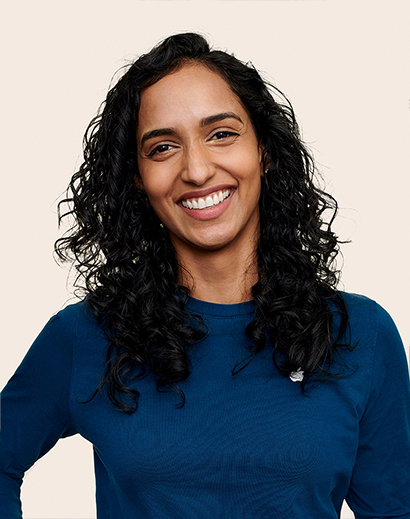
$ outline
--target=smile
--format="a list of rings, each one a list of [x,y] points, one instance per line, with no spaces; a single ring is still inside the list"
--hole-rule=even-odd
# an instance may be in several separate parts
[[[231,195],[231,189],[228,189],[224,191],[220,191],[212,193],[207,196],[203,198],[196,198],[184,200],[180,201],[182,206],[188,209],[199,209],[199,210],[211,207],[221,203]]]

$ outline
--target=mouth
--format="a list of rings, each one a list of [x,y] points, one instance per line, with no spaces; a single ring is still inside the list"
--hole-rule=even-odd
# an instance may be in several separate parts
[[[225,190],[220,190],[210,194],[205,197],[195,198],[182,200],[180,203],[184,208],[189,209],[201,210],[209,208],[217,205],[225,201],[231,194],[232,189],[227,189]]]

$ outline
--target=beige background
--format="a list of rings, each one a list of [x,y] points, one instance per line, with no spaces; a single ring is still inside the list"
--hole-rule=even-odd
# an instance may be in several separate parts
[[[319,162],[329,188],[342,206],[337,229],[343,239],[352,239],[354,243],[344,246],[344,289],[376,298],[393,316],[407,346],[410,342],[408,293],[410,288],[408,271],[410,78],[409,67],[410,41],[406,0],[265,0],[163,1],[117,0],[27,0],[3,4],[1,20],[1,175],[2,185],[1,222],[2,328],[0,386],[6,383],[33,340],[51,314],[60,309],[71,296],[66,289],[66,272],[55,265],[51,252],[57,234],[55,204],[81,159],[81,139],[86,126],[103,100],[113,73],[137,54],[146,52],[159,40],[174,32],[193,30],[203,33],[218,47],[227,49],[254,65],[288,95],[293,104],[305,137]],[[27,474],[23,490],[24,509],[26,518],[90,518],[95,516],[91,447],[79,437],[63,440]]]

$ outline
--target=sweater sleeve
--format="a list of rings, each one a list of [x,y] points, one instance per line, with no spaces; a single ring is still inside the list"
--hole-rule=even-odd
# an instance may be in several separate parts
[[[20,488],[24,474],[36,461],[52,448],[60,437],[69,436],[76,432],[69,415],[69,393],[72,363],[72,348],[66,332],[67,324],[57,315],[48,322],[33,344],[15,373],[1,393],[0,463],[0,518],[5,519],[20,519],[22,515],[20,499]]]
[[[373,365],[368,392],[367,404],[360,422],[359,444],[347,502],[355,514],[356,519],[390,519],[395,518],[410,519],[410,396],[408,367],[405,352],[398,332],[390,316],[381,308],[377,306],[378,325],[373,359],[368,359]]]

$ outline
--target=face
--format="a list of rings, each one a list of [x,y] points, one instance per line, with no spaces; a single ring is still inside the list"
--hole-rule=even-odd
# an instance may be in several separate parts
[[[156,214],[167,228],[177,253],[189,249],[213,250],[225,247],[254,243],[259,229],[259,202],[261,176],[263,172],[262,151],[248,115],[238,98],[222,77],[199,64],[191,64],[165,77],[142,92],[137,134],[139,169],[142,185]]]

